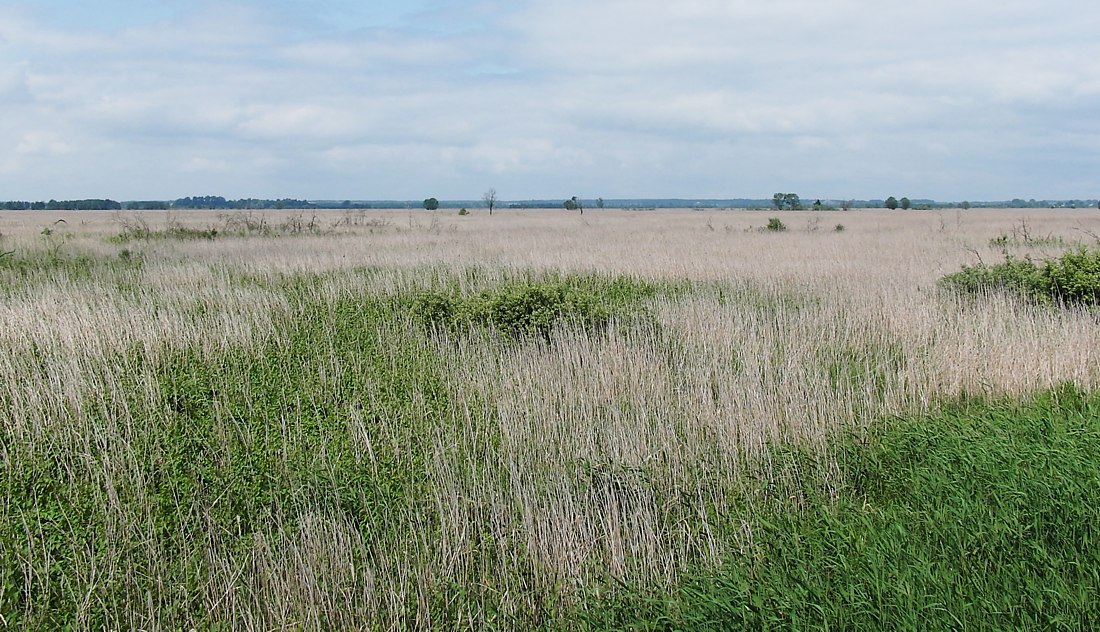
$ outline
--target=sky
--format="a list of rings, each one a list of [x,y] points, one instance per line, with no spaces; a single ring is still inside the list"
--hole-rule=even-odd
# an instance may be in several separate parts
[[[0,200],[78,199],[159,200],[195,195],[313,199],[478,199],[490,187],[504,200],[584,198],[769,198],[778,191],[813,199],[933,198],[940,201],[1095,198],[1100,195],[1100,4],[1075,0],[444,0],[216,0],[6,0],[0,7]]]

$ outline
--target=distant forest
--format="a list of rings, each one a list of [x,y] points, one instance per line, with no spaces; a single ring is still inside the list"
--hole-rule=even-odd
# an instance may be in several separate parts
[[[248,198],[232,200],[219,196],[192,196],[169,201],[117,201],[109,199],[97,199],[0,202],[0,210],[30,211],[85,210],[161,210],[184,209],[237,210],[322,209],[421,209],[422,200],[392,200],[350,201]],[[643,210],[663,208],[729,209],[734,208],[775,208],[775,200],[742,198],[714,199],[654,198],[632,199],[575,198],[585,209],[612,208]],[[986,201],[939,202],[928,199],[913,199],[910,208],[917,210],[959,208],[1097,208],[1098,200],[1043,200],[1015,198],[1011,200]],[[827,210],[890,207],[889,199],[854,200],[818,199],[813,204],[807,203],[787,207],[811,210]],[[517,209],[562,209],[563,199],[536,199],[499,202],[499,207]],[[477,208],[483,206],[482,200],[439,200],[440,208]]]
[[[273,200],[252,198],[235,200],[229,200],[220,196],[196,196],[183,198],[172,201],[131,201],[119,202],[111,199],[51,200],[47,202],[14,201],[0,202],[0,209],[5,210],[33,211],[42,210],[150,210],[190,209],[260,210],[267,209],[338,209],[373,208],[369,203],[345,201],[341,202],[314,202],[290,198]]]

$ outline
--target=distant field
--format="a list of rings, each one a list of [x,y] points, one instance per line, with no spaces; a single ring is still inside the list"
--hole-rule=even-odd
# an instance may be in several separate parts
[[[449,211],[0,213],[0,626],[141,629],[369,629],[842,627],[1090,628],[1100,624],[1100,323],[1094,310],[1033,305],[1008,296],[958,297],[936,288],[937,279],[966,265],[1098,247],[1100,210],[849,211],[500,211]],[[773,217],[787,230],[766,230]]]

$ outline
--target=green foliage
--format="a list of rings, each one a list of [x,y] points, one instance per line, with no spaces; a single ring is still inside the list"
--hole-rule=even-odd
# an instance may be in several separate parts
[[[899,205],[901,209],[905,210],[909,210],[911,207],[911,201],[906,197],[902,197],[899,201]]]
[[[274,200],[268,199],[257,199],[251,198],[236,200],[228,200],[221,196],[196,196],[177,199],[168,205],[172,208],[205,209],[240,209],[247,210],[270,209],[315,209],[321,206],[304,200],[286,198]],[[340,206],[342,208],[351,208],[350,201]]]
[[[1100,304],[1100,250],[1091,252],[1081,249],[1076,251],[1065,253],[1059,258],[1047,261],[1043,269],[1043,275],[1048,285],[1049,293],[1056,302],[1067,304],[1078,304],[1093,306]]]
[[[891,210],[895,210],[898,208],[899,204],[898,200],[895,197],[891,196],[885,200],[884,204],[885,208]]]
[[[844,225],[839,223],[834,227],[834,232],[844,232],[846,229]]]
[[[961,271],[944,276],[938,283],[940,287],[960,294],[971,294],[975,295],[1004,292],[1035,299],[1043,297],[1047,286],[1040,267],[1029,258],[1021,259],[1007,256],[1003,262],[995,265],[980,264],[972,266],[964,266]]]
[[[135,241],[166,239],[185,240],[213,240],[218,236],[219,230],[213,227],[203,228],[197,228],[184,225],[178,221],[170,218],[165,228],[157,230],[150,227],[146,221],[138,216],[130,218],[119,218],[123,228],[119,233],[110,238],[109,241],[116,244],[124,244]]]
[[[423,208],[426,210],[433,211],[438,210],[440,205],[438,200],[434,197],[430,197],[423,201]]]
[[[1100,464],[1100,399],[1068,384],[1025,404],[965,402],[932,415],[894,420],[871,436],[842,438],[833,446],[840,468],[838,486],[821,486],[813,482],[822,466],[807,450],[772,451],[776,468],[792,474],[794,487],[775,490],[773,503],[752,521],[752,549],[730,559],[718,572],[701,572],[667,596],[636,587],[619,588],[604,604],[581,613],[594,627],[664,630],[787,629],[1092,629],[1100,625]]]
[[[177,220],[170,218],[164,229],[154,229],[140,217],[120,219],[122,230],[108,240],[116,244],[124,244],[136,241],[161,240],[213,240],[220,237],[264,237],[287,236],[306,234],[317,234],[321,232],[316,215],[307,220],[301,213],[290,214],[277,224],[270,224],[266,217],[248,212],[219,214],[220,225],[209,225],[201,227],[188,226]]]
[[[189,227],[178,224],[173,224],[162,230],[153,230],[146,228],[128,227],[110,239],[111,243],[122,244],[140,240],[167,239],[184,240],[214,240],[218,235],[218,229],[213,227],[207,228],[199,228]]]
[[[625,277],[608,278],[593,276],[568,276],[508,284],[470,296],[463,296],[455,291],[420,292],[409,299],[412,313],[424,323],[454,329],[464,326],[490,326],[515,338],[538,336],[549,342],[552,329],[563,324],[572,324],[592,333],[601,332],[612,318],[626,319],[639,315],[639,301],[657,294],[657,285]]]
[[[779,210],[802,210],[803,206],[800,197],[794,193],[775,193],[773,196],[773,207]]]
[[[1017,259],[1006,254],[1004,262],[994,265],[981,264],[965,267],[959,272],[947,275],[939,281],[939,287],[962,294],[985,294],[993,292],[1005,292],[1041,303],[1055,303],[1065,305],[1080,305],[1092,307],[1100,304],[1100,251],[1091,251],[1080,249],[1047,261],[1040,265],[1028,258]]]
[[[768,222],[765,228],[767,231],[774,232],[782,232],[787,230],[787,226],[782,222],[780,218],[773,217],[768,219]]]
[[[458,211],[458,215],[463,216],[469,215],[469,211],[464,207]]]

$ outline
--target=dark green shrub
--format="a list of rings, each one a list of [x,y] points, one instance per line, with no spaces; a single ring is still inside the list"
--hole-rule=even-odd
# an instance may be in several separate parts
[[[1043,275],[1048,284],[1051,297],[1060,303],[1094,306],[1100,304],[1100,251],[1090,252],[1082,249],[1072,252],[1065,253],[1058,259],[1047,261],[1043,269]]]
[[[422,292],[411,298],[411,312],[426,324],[453,328],[465,325],[490,326],[513,337],[538,336],[549,342],[551,330],[562,323],[573,323],[590,332],[602,331],[612,317],[629,317],[637,312],[639,300],[656,294],[656,285],[622,277],[611,279],[592,277],[566,277],[539,281],[531,280],[509,284],[470,296],[462,296],[456,292]]]
[[[1013,294],[1041,303],[1055,302],[1064,305],[1076,305],[1093,306],[1100,304],[1100,251],[1091,252],[1081,249],[1047,261],[1039,265],[1029,258],[1017,259],[1007,254],[1004,262],[994,265],[965,266],[961,271],[944,276],[939,282],[939,287],[962,294],[984,294],[1002,292]]]
[[[766,226],[766,230],[773,232],[782,232],[787,230],[787,227],[779,218],[773,217],[768,219],[768,223]]]
[[[585,329],[598,329],[604,326],[610,315],[609,310],[600,304],[596,297],[583,289],[562,284],[544,283],[530,283],[507,287],[498,292],[481,295],[468,303],[469,316],[473,320],[484,323],[490,323],[497,328],[516,336],[536,334],[548,340],[552,327],[560,320],[574,320],[583,325]]]
[[[458,297],[436,292],[426,292],[416,295],[412,300],[412,313],[422,321],[435,324],[449,324],[455,321],[460,302]]]
[[[1046,285],[1041,268],[1028,258],[1018,259],[1008,256],[1003,263],[992,265],[981,264],[973,266],[964,266],[961,271],[946,275],[939,282],[940,287],[963,294],[985,294],[1005,292],[1040,300],[1046,293]]]

